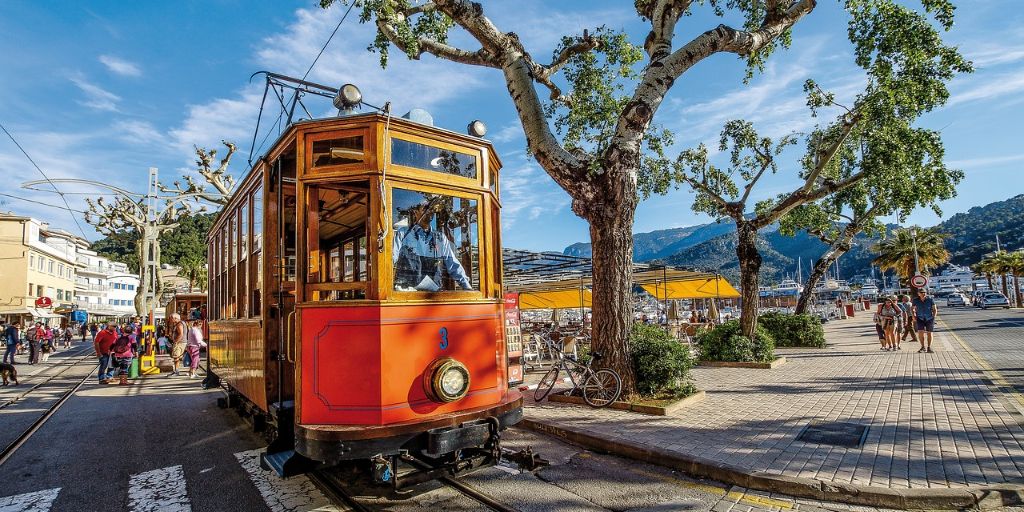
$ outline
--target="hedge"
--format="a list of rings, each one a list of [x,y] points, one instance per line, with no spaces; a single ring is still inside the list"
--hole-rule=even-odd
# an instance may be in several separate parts
[[[767,312],[759,316],[758,324],[763,327],[773,338],[777,347],[809,347],[824,348],[826,344],[822,324],[818,318],[807,314],[789,314],[777,312]]]
[[[701,360],[714,361],[745,362],[759,362],[766,363],[774,360],[774,340],[772,336],[763,326],[759,325],[753,339],[742,335],[739,320],[731,320],[712,329],[706,329],[699,332],[695,338]]]
[[[661,328],[655,325],[635,324],[630,335],[630,350],[633,366],[637,381],[637,390],[642,396],[653,397],[680,397],[692,394],[695,390],[689,373],[693,363],[688,348],[672,337]]]

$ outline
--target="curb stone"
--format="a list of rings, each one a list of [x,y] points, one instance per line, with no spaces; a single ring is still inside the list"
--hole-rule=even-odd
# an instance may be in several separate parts
[[[774,369],[786,363],[786,358],[780,356],[771,361],[766,363],[756,362],[717,361],[702,360],[697,362],[697,366],[714,367],[737,368],[770,369]]]
[[[1024,505],[1024,485],[1003,484],[961,488],[919,488],[897,489],[873,486],[862,486],[802,477],[795,477],[759,471],[754,471],[707,459],[654,448],[627,441],[614,441],[583,430],[572,430],[547,422],[524,418],[518,425],[529,430],[553,436],[584,448],[674,469],[695,477],[710,479],[756,490],[781,493],[794,497],[903,510],[942,509],[994,509],[1002,507]]]

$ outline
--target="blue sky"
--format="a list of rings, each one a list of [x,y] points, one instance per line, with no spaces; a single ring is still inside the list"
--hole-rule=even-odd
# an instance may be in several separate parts
[[[0,120],[50,177],[89,178],[135,190],[145,190],[147,168],[157,166],[166,181],[193,168],[193,144],[214,148],[222,138],[236,142],[241,149],[231,169],[244,172],[263,86],[248,79],[258,69],[301,77],[344,12],[339,5],[324,11],[312,1],[247,2],[232,0],[130,3],[8,0],[0,6]],[[351,15],[312,71],[308,79],[331,85],[357,83],[369,103],[391,101],[396,112],[426,107],[439,126],[461,131],[472,118],[484,119],[503,161],[504,241],[508,247],[555,251],[589,237],[586,224],[570,212],[569,199],[525,153],[522,133],[499,71],[441,62],[428,56],[412,63],[396,52],[387,70],[380,70],[376,56],[364,50],[374,34]],[[942,204],[945,216],[1024,192],[1019,120],[1024,112],[1024,14],[1010,1],[973,0],[961,3],[955,28],[945,37],[977,64],[977,72],[954,80],[949,105],[922,118],[921,125],[943,130],[949,164],[967,171],[956,198]],[[820,0],[818,8],[796,27],[793,47],[772,57],[764,73],[744,86],[742,62],[732,55],[717,55],[698,65],[677,82],[655,120],[676,132],[678,149],[715,140],[724,121],[746,117],[765,134],[778,135],[813,127],[800,89],[805,78],[813,78],[847,98],[855,94],[863,79],[852,63],[843,14],[837,2]],[[561,35],[604,24],[628,31],[639,45],[647,32],[628,1],[484,2],[485,11],[503,31],[515,31],[538,60],[546,60]],[[711,219],[690,211],[691,193],[681,190],[642,202],[636,217],[635,232],[705,223]],[[0,140],[0,171],[6,193],[55,204],[55,195],[20,190],[19,183],[41,178],[6,136]],[[0,196],[1,209],[32,215],[77,233],[74,219],[67,212]],[[760,183],[754,199],[773,196],[795,185],[795,154],[776,175]],[[722,22],[699,10],[681,23],[676,36],[680,42]],[[909,221],[930,226],[940,221],[930,210],[918,210]],[[73,208],[84,208],[82,196],[68,196]],[[467,43],[467,37],[455,33],[454,43]],[[332,112],[326,101],[315,114]]]

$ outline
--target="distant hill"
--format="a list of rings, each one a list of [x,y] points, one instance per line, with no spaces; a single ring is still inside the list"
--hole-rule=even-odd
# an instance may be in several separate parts
[[[634,234],[634,260],[641,262],[660,262],[722,273],[733,282],[737,280],[739,273],[735,250],[735,225],[731,220],[714,223]],[[966,265],[977,263],[985,254],[996,250],[995,238],[998,233],[1003,248],[1014,250],[1024,247],[1024,193],[1009,199],[974,208],[964,213],[958,213],[935,227],[951,236],[945,244],[951,253],[951,264]],[[805,276],[815,260],[821,256],[827,247],[819,240],[803,232],[792,237],[782,236],[774,225],[759,233],[759,246],[763,260],[761,278],[764,285],[795,275],[799,258]],[[871,249],[878,240],[861,235],[856,239],[854,248],[839,260],[840,276],[844,278],[870,273],[871,260],[876,256]],[[590,243],[575,243],[566,248],[565,254],[591,257]],[[890,231],[900,226],[888,225]]]
[[[940,230],[951,235],[945,244],[951,255],[951,262],[960,265],[968,265],[976,263],[986,254],[996,250],[996,235],[998,235],[1003,249],[1015,250],[1024,247],[1024,193],[1003,201],[991,203],[985,206],[975,207],[963,213],[958,213],[937,226]]]

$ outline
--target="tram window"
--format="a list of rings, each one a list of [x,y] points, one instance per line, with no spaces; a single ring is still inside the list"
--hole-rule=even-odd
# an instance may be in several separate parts
[[[312,145],[312,167],[316,168],[364,162],[364,153],[363,136],[356,136],[314,141]]]
[[[253,214],[252,227],[252,241],[251,248],[254,253],[258,251],[262,248],[263,232],[263,195],[262,187],[257,187],[253,193],[252,198],[252,210]]]
[[[309,235],[309,261],[306,281],[311,285],[307,295],[310,300],[337,300],[362,299],[366,298],[365,272],[358,278],[356,271],[362,263],[364,269],[367,256],[365,249],[366,232],[369,215],[369,184],[365,182],[348,183],[318,186],[310,190],[310,213],[311,225],[307,226]],[[356,247],[361,247],[363,251],[357,251]],[[344,283],[354,283],[350,287]]]
[[[395,188],[392,192],[393,206],[392,217],[394,221],[393,232],[392,262],[394,266],[394,289],[398,291],[424,291],[428,292],[470,290],[480,290],[479,273],[478,210],[476,200]]]
[[[400,165],[471,178],[477,178],[476,159],[474,155],[439,148],[392,137],[391,164]]]
[[[249,305],[250,310],[249,314],[250,318],[257,318],[261,316],[263,277],[262,231],[263,227],[263,200],[262,187],[257,187],[251,197],[252,204],[251,241],[250,276],[251,281]]]
[[[296,205],[295,188],[286,186],[284,192],[283,232],[284,236],[284,280],[288,282],[294,282],[296,275]]]
[[[246,318],[248,313],[248,307],[247,303],[248,295],[248,262],[247,258],[248,252],[247,244],[248,236],[248,216],[249,210],[247,202],[243,201],[238,217],[239,223],[237,242],[238,250],[237,281],[237,292],[236,296],[237,304],[237,318]]]

